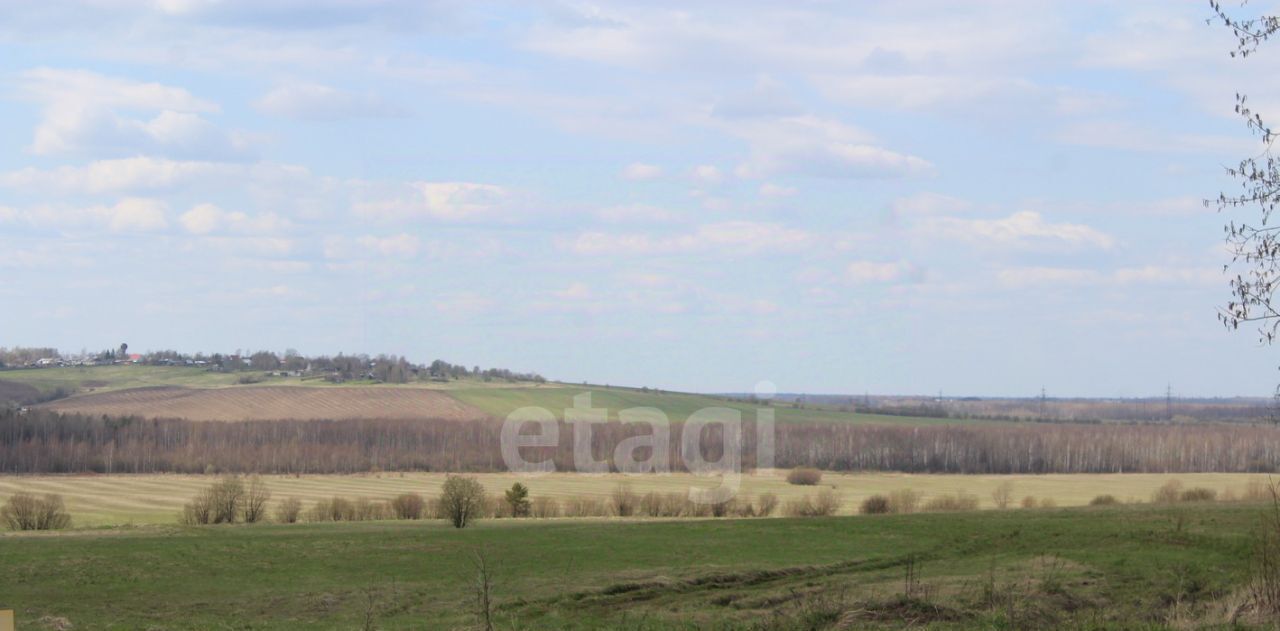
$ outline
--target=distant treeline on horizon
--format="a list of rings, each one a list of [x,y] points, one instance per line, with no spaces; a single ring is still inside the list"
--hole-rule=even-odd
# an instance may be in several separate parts
[[[534,372],[518,372],[503,368],[485,368],[455,364],[438,359],[426,364],[413,363],[403,356],[391,355],[343,354],[306,356],[290,348],[281,354],[270,351],[237,351],[233,353],[184,353],[172,350],[148,351],[144,353],[130,353],[127,343],[118,347],[93,353],[65,354],[52,347],[0,347],[0,369],[133,364],[160,366],[195,366],[217,371],[242,371],[283,372],[299,376],[309,375],[327,377],[335,380],[370,379],[390,383],[405,383],[417,380],[446,380],[470,377],[500,380],[544,382],[545,378]]]

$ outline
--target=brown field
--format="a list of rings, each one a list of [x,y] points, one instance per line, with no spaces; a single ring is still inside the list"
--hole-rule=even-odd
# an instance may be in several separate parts
[[[1029,495],[1039,502],[1050,500],[1059,507],[1082,506],[1099,494],[1112,494],[1121,502],[1148,502],[1156,489],[1173,479],[1187,487],[1202,487],[1242,497],[1250,481],[1270,482],[1270,476],[1250,474],[1060,474],[1038,475],[921,475],[890,473],[825,473],[819,486],[796,486],[785,483],[786,471],[764,470],[741,477],[740,495],[751,501],[763,493],[775,493],[782,502],[815,494],[823,488],[834,489],[839,500],[838,514],[856,514],[860,502],[870,495],[904,489],[916,490],[923,500],[962,492],[976,497],[982,509],[993,509],[993,490],[1010,482],[1014,507]],[[117,474],[109,475],[76,475],[0,476],[0,504],[17,492],[61,494],[77,528],[111,525],[176,524],[183,504],[219,477],[212,475],[143,474]],[[547,497],[560,501],[575,498],[607,500],[621,484],[635,492],[684,493],[692,486],[714,486],[719,480],[682,473],[662,475],[586,474],[562,472],[539,476],[504,473],[473,474],[493,497],[519,480],[529,486],[532,498]],[[301,499],[307,508],[319,500],[337,496],[386,500],[406,492],[420,493],[429,498],[437,497],[446,475],[442,473],[385,473],[353,475],[262,475],[272,493],[271,505],[291,496]]]
[[[139,416],[149,418],[181,418],[204,421],[226,421],[292,419],[417,419],[428,418],[462,420],[485,418],[486,414],[442,392],[419,388],[380,388],[374,387],[318,388],[291,386],[267,386],[203,389],[172,386],[158,386],[87,394],[53,402],[40,406],[60,412]]]

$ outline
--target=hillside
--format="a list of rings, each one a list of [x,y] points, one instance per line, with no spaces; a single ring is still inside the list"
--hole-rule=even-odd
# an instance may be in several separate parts
[[[681,421],[702,408],[723,407],[741,411],[745,420],[754,418],[761,405],[717,396],[598,385],[508,383],[466,379],[444,382],[418,382],[396,385],[357,380],[336,385],[322,380],[293,377],[273,377],[251,372],[229,373],[208,371],[202,368],[126,365],[15,370],[0,371],[0,397],[8,390],[31,396],[33,389],[46,396],[62,394],[71,395],[42,405],[51,409],[83,413],[187,418],[197,420],[380,418],[502,418],[523,407],[541,407],[562,419],[564,409],[573,407],[575,396],[590,392],[592,407],[608,409],[609,419],[617,421],[619,410],[648,407],[634,412],[637,418]],[[932,424],[966,422],[947,419],[860,414],[822,406],[800,407],[787,402],[772,406],[777,423],[825,423]],[[256,383],[239,383],[247,377]]]

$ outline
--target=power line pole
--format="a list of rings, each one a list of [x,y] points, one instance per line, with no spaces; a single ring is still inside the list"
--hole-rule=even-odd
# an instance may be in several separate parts
[[[1043,385],[1040,393],[1039,410],[1039,419],[1043,421],[1047,417],[1045,416],[1046,408],[1046,391]]]
[[[1166,420],[1173,420],[1172,405],[1172,395],[1171,382],[1167,385],[1166,394]]]

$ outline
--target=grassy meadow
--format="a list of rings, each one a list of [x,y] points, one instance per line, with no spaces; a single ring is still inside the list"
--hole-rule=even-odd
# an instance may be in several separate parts
[[[1085,628],[1096,629],[1223,627],[1237,613],[1249,567],[1250,535],[1263,509],[1256,505],[1218,503],[1176,507],[1134,506],[855,517],[604,522],[596,520],[488,520],[459,531],[439,522],[384,522],[196,527],[161,526],[0,537],[0,607],[16,608],[20,628],[131,629],[235,628],[240,629],[478,629],[475,555],[482,555],[490,569],[496,629],[787,629],[868,628],[1003,629]]]
[[[923,500],[962,492],[976,496],[981,508],[994,508],[993,491],[1003,483],[1011,483],[1013,506],[1029,495],[1039,502],[1048,500],[1060,507],[1082,506],[1101,493],[1111,494],[1122,502],[1148,502],[1155,490],[1170,480],[1179,480],[1185,488],[1206,487],[1222,495],[1229,491],[1240,496],[1250,480],[1267,480],[1265,476],[1246,474],[1073,474],[1021,476],[918,475],[889,473],[825,473],[820,487],[787,485],[784,471],[772,471],[743,475],[740,489],[745,499],[755,499],[762,493],[773,493],[783,502],[816,494],[820,488],[833,488],[841,502],[838,514],[854,514],[865,497],[907,488],[920,492]],[[77,527],[92,528],[119,525],[175,524],[182,506],[200,490],[217,480],[217,476],[159,474],[139,475],[0,476],[0,503],[16,492],[61,494]],[[683,493],[691,486],[714,486],[717,481],[688,474],[644,475],[555,473],[537,477],[494,473],[476,475],[490,495],[498,495],[518,480],[530,487],[532,497],[547,497],[562,501],[572,498],[597,498],[606,500],[623,484],[636,493]],[[336,496],[385,500],[410,491],[430,498],[438,496],[445,475],[436,473],[386,473],[361,475],[263,475],[274,503],[295,496],[307,505]]]

